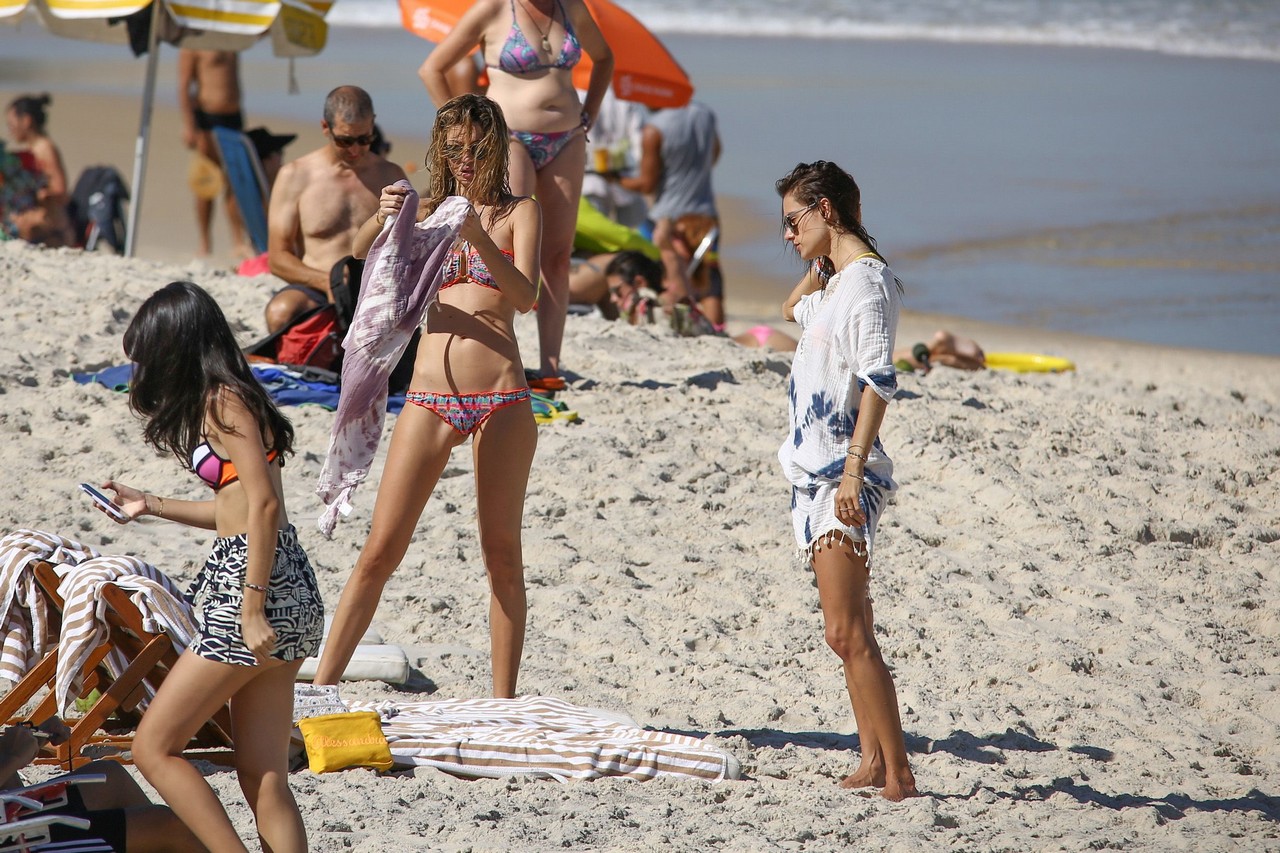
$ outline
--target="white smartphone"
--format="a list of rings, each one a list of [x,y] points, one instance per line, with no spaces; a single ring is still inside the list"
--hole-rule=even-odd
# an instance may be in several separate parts
[[[79,487],[83,491],[97,504],[107,511],[107,513],[117,520],[124,522],[130,521],[129,517],[103,493],[88,483],[80,483]]]

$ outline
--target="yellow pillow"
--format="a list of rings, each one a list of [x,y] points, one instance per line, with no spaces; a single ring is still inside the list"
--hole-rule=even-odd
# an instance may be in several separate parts
[[[310,770],[316,774],[339,770],[353,766],[366,766],[382,771],[390,769],[393,763],[387,740],[382,731],[379,715],[371,710],[323,715],[305,718],[298,722],[306,748]]]

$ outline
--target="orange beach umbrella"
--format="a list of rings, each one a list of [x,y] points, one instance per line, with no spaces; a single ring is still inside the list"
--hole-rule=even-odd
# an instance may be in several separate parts
[[[615,96],[621,99],[639,102],[653,108],[678,107],[688,103],[693,93],[693,87],[686,73],[657,37],[625,9],[610,0],[583,0],[613,52],[615,64],[612,82]],[[472,0],[399,0],[403,26],[420,37],[439,44],[472,4]],[[585,55],[573,71],[573,84],[582,90],[588,87],[591,70],[591,59]]]

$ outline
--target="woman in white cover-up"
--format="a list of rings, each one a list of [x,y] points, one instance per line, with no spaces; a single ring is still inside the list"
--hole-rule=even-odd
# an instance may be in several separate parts
[[[525,491],[537,439],[529,392],[512,324],[515,311],[530,311],[536,298],[542,216],[535,200],[512,195],[507,182],[507,127],[497,104],[485,97],[468,93],[446,102],[437,112],[427,159],[431,185],[424,190],[415,218],[422,222],[449,196],[464,196],[472,205],[445,266],[437,300],[429,310],[405,406],[395,426],[373,513],[371,531],[341,598],[314,682],[321,685],[336,684],[375,613],[385,584],[404,558],[416,525],[454,448],[473,436],[480,547],[489,579],[493,693],[498,698],[514,697],[524,638],[526,609],[521,531]],[[408,189],[393,185],[383,189],[378,212],[356,232],[352,254],[364,258],[388,217],[400,213]]]
[[[803,327],[788,386],[791,431],[780,450],[779,459],[792,488],[792,515],[797,543],[816,573],[827,642],[841,659],[863,753],[859,768],[841,782],[843,787],[880,787],[887,799],[899,800],[917,793],[907,758],[894,685],[875,638],[869,584],[875,527],[889,493],[895,489],[892,463],[877,437],[883,417],[897,386],[892,354],[900,304],[900,285],[861,223],[860,192],[852,176],[831,162],[802,163],[775,184],[782,201],[784,235],[804,260],[817,262],[784,303],[783,316]]]

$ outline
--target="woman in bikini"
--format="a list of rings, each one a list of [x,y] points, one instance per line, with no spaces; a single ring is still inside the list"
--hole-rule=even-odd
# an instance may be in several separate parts
[[[887,799],[898,800],[917,794],[907,757],[894,683],[876,641],[869,587],[874,533],[888,496],[895,488],[893,466],[878,436],[887,405],[897,391],[892,352],[901,301],[900,285],[861,222],[860,191],[852,176],[831,162],[801,164],[775,183],[782,202],[783,235],[804,261],[819,260],[819,273],[804,276],[783,305],[784,318],[798,323],[802,331],[789,379],[790,431],[778,453],[782,468],[792,487],[792,519],[797,544],[815,574],[828,644],[842,660],[846,686],[855,716],[862,752],[860,767],[841,782],[843,788],[879,787]]]
[[[335,685],[375,613],[385,583],[404,558],[417,523],[453,449],[472,435],[480,545],[489,580],[493,696],[514,697],[524,638],[526,610],[521,530],[525,491],[536,444],[536,426],[513,325],[514,313],[530,311],[537,296],[541,216],[537,202],[513,194],[507,184],[508,130],[497,104],[481,95],[463,95],[448,102],[437,112],[426,162],[430,179],[415,216],[418,222],[427,218],[447,196],[463,196],[473,204],[449,257],[436,303],[429,310],[405,407],[397,419],[375,505],[370,534],[343,592],[314,682]],[[357,231],[352,252],[364,258],[387,217],[400,213],[406,190],[390,185],[382,191],[379,210]]]
[[[323,629],[323,606],[312,568],[285,511],[281,475],[284,456],[292,452],[294,432],[248,367],[222,311],[208,293],[190,282],[173,282],[144,301],[124,335],[124,350],[135,366],[129,396],[131,409],[144,419],[144,437],[158,452],[174,455],[213,491],[212,499],[194,501],[160,497],[112,480],[104,483],[125,517],[108,516],[123,524],[146,514],[218,533],[197,585],[204,599],[199,637],[180,657],[144,715],[133,744],[133,758],[146,779],[207,848],[222,851],[246,850],[217,796],[200,772],[183,757],[183,751],[197,730],[230,700],[237,776],[256,821],[263,848],[281,853],[307,850],[306,831],[288,783],[288,754],[292,725],[293,685],[304,658],[317,652]]]
[[[612,78],[613,56],[583,0],[477,0],[441,44],[430,53],[419,73],[437,107],[451,97],[446,72],[478,46],[488,67],[488,96],[499,104],[510,129],[510,185],[515,195],[535,195],[544,214],[540,270],[545,284],[537,308],[541,373],[531,381],[544,391],[563,388],[560,354],[568,302],[569,270],[586,157],[586,138]],[[586,52],[593,64],[585,104],[580,101],[572,81],[572,70]]]

